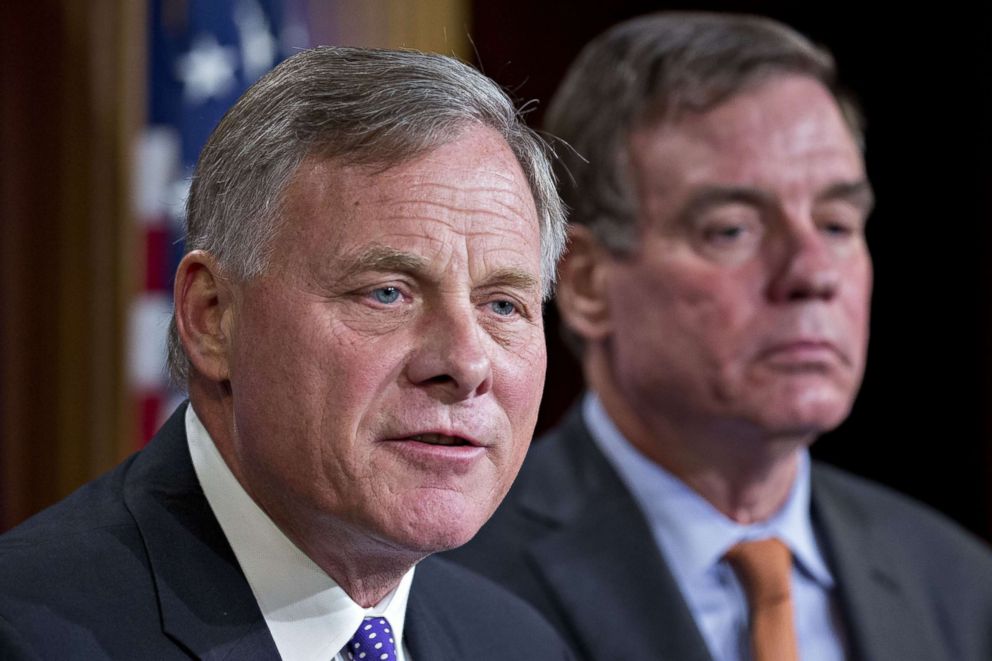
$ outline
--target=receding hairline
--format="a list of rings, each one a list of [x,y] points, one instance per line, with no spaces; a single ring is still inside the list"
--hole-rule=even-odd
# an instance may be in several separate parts
[[[347,153],[341,154],[318,147],[307,150],[288,175],[278,192],[274,216],[275,234],[281,233],[289,217],[294,198],[290,194],[308,172],[318,168],[327,168],[327,185],[343,192],[347,186],[342,184],[340,174],[345,173],[345,177],[355,176],[366,179],[369,185],[375,184],[375,177],[386,175],[392,170],[402,168],[475,134],[484,134],[502,149],[501,155],[515,170],[510,173],[503,164],[491,167],[493,174],[505,179],[508,186],[491,189],[520,200],[525,205],[524,214],[517,213],[522,209],[515,209],[513,215],[525,222],[532,223],[541,243],[545,241],[541,218],[540,197],[521,160],[502,132],[487,123],[471,119],[453,126],[453,131],[442,139],[406,154],[401,158],[368,158],[363,155],[356,158]],[[372,250],[367,259],[389,258],[397,256],[384,251],[381,255]],[[429,186],[445,186],[435,181],[426,181]],[[492,163],[494,157],[488,156],[480,161]],[[509,216],[495,211],[488,211],[495,216]],[[503,209],[511,206],[497,200]],[[541,271],[543,277],[545,265],[542,256]],[[430,204],[443,204],[431,200]]]

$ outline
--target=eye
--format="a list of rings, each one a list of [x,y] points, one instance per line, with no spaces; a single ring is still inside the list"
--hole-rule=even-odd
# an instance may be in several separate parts
[[[371,291],[371,296],[376,302],[384,304],[392,304],[399,300],[401,295],[399,289],[395,287],[388,286],[377,288]]]
[[[830,222],[822,224],[822,228],[825,233],[835,236],[845,236],[852,233],[852,228],[845,224],[834,222]]]
[[[743,225],[727,225],[727,226],[707,228],[704,232],[705,239],[709,242],[732,242],[744,236],[747,230]]]
[[[756,212],[751,208],[738,205],[732,205],[726,208],[722,207],[699,218],[698,229],[703,244],[715,248],[723,248],[734,249],[754,243],[760,240],[763,226]]]
[[[840,239],[855,238],[864,235],[866,215],[860,208],[853,204],[843,201],[836,201],[828,204],[824,204],[814,209],[813,217],[820,231],[829,237]]]
[[[821,231],[830,236],[841,238],[857,235],[862,233],[864,223],[858,220],[835,219],[821,221],[820,225]]]
[[[496,300],[489,304],[494,313],[500,316],[509,316],[515,313],[517,309],[516,304],[508,300]]]

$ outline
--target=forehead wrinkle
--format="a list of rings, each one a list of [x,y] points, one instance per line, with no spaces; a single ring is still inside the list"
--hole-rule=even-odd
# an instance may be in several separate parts
[[[467,208],[430,201],[420,201],[407,203],[396,203],[396,208],[379,215],[381,219],[399,224],[414,218],[424,219],[417,232],[409,232],[409,236],[434,241],[436,236],[430,231],[430,223],[441,223],[451,232],[471,241],[484,237],[496,238],[514,242],[521,240],[526,234],[529,227],[538,227],[537,219],[530,219],[509,206],[505,207],[508,213],[502,213],[484,208]],[[443,210],[445,213],[424,213],[430,209]]]
[[[424,207],[446,211],[445,217],[450,216],[456,218],[470,216],[480,216],[504,219],[510,217],[522,218],[522,214],[514,210],[512,206],[502,204],[511,214],[505,214],[479,207],[468,207],[446,202],[422,200],[423,201],[399,202],[395,205],[402,208],[382,217],[392,220],[398,220],[422,216],[422,213],[409,213],[403,209],[409,206]],[[434,220],[441,221],[440,217]]]
[[[499,187],[477,186],[465,187],[429,182],[422,182],[409,186],[406,190],[412,193],[428,189],[433,193],[444,193],[440,196],[433,195],[423,198],[412,197],[394,200],[393,205],[418,204],[439,207],[448,211],[470,213],[493,213],[479,209],[471,204],[459,203],[459,198],[470,196],[474,197],[481,193],[487,195],[486,199],[487,203],[493,203],[504,209],[514,216],[522,216],[528,205],[528,198],[523,197],[513,186]]]

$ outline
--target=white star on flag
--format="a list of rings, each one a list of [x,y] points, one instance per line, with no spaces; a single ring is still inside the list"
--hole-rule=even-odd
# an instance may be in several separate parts
[[[184,84],[183,98],[190,104],[197,104],[212,98],[222,98],[232,90],[237,82],[234,74],[238,61],[236,48],[221,46],[214,35],[201,33],[194,41],[192,49],[185,55],[179,58],[176,65],[176,75]]]

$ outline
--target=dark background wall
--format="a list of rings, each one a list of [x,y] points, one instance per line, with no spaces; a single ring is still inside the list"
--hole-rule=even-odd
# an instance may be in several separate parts
[[[990,144],[988,22],[977,10],[882,10],[869,4],[779,2],[667,3],[621,0],[608,2],[581,0],[475,0],[473,37],[479,66],[523,100],[539,100],[528,121],[536,127],[565,69],[584,43],[614,23],[634,15],[665,8],[724,10],[764,14],[786,22],[835,52],[842,80],[860,97],[868,119],[867,165],[879,202],[867,229],[876,272],[870,352],[865,382],[849,421],[814,445],[815,456],[899,489],[933,505],[992,541],[992,445],[990,441],[990,329],[989,217],[992,210],[992,172],[986,157]],[[549,306],[550,371],[539,429],[552,425],[580,390],[581,378],[574,361],[556,337],[557,316]]]

